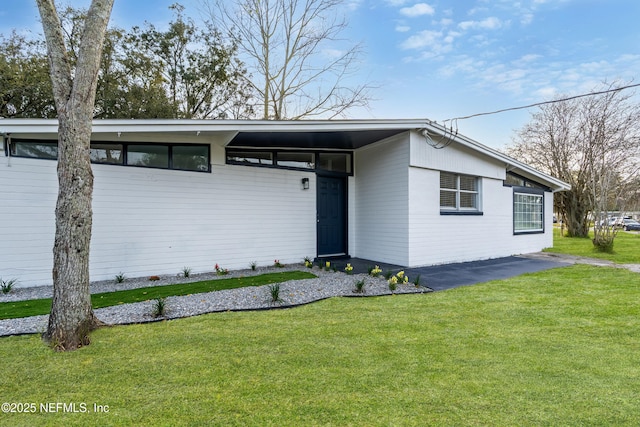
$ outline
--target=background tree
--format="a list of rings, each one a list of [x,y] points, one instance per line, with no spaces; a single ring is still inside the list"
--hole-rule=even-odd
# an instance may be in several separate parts
[[[174,3],[170,8],[175,12],[175,20],[170,23],[167,31],[161,31],[151,24],[147,24],[145,28],[134,27],[127,39],[125,54],[128,58],[128,69],[140,69],[147,77],[152,76],[157,82],[159,77],[164,83],[165,89],[171,105],[175,106],[174,118],[248,118],[254,113],[250,103],[251,89],[245,75],[247,71],[237,57],[237,45],[232,43],[225,45],[219,32],[209,24],[202,30],[198,29],[192,20],[184,18],[184,7]],[[141,79],[143,73],[137,73]]]
[[[357,70],[357,64],[362,52],[360,45],[351,46],[342,51],[336,50],[335,46],[340,43],[339,35],[347,28],[347,21],[338,17],[343,1],[336,0],[237,0],[233,3],[223,0],[203,0],[203,4],[213,22],[233,38],[253,76],[252,85],[259,99],[257,103],[263,119],[297,119],[317,116],[331,118],[344,115],[351,108],[369,105],[368,91],[370,87],[365,84],[349,85],[347,81]]]
[[[128,31],[113,27],[106,30],[98,80],[94,118],[248,118],[254,115],[251,99],[252,91],[246,76],[247,70],[237,57],[237,47],[232,43],[223,43],[220,33],[207,24],[207,29],[199,30],[192,21],[184,18],[182,5],[174,4],[172,8],[177,15],[166,31],[161,31],[148,23],[143,29],[136,27]],[[56,118],[45,44],[38,40],[29,40],[14,33],[10,38],[0,40],[0,115],[6,117]],[[59,14],[63,36],[71,69],[76,67],[88,10],[65,7]]]
[[[597,95],[555,102],[541,106],[540,111],[532,115],[532,120],[519,131],[515,144],[508,149],[510,154],[571,184],[572,190],[556,194],[555,207],[562,217],[570,237],[588,237],[590,218],[601,217],[611,204],[625,184],[637,177],[640,131],[639,126],[640,112],[637,104],[631,102],[632,95],[623,93],[619,85],[608,85]],[[594,243],[598,243],[600,238],[597,229]],[[611,241],[615,235],[607,237]]]
[[[58,134],[58,181],[59,187],[56,208],[56,228],[53,252],[53,301],[48,326],[43,338],[58,350],[70,350],[89,344],[89,333],[100,323],[93,313],[89,288],[89,255],[92,221],[92,210],[93,176],[90,163],[90,141],[98,75],[104,39],[114,0],[92,0],[83,29],[76,62],[74,68],[65,41],[62,26],[53,0],[37,0],[47,46],[51,79],[59,125]]]
[[[52,118],[56,116],[49,72],[49,67],[44,42],[29,40],[14,31],[8,38],[0,37],[0,117],[15,118],[29,118],[33,117]]]

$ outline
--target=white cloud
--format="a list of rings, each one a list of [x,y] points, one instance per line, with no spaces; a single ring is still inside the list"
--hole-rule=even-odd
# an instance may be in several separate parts
[[[416,17],[426,15],[432,15],[435,13],[435,9],[431,6],[425,3],[418,3],[413,6],[409,7],[401,8],[399,12],[403,15],[409,17]]]
[[[458,24],[459,28],[464,30],[471,29],[484,29],[493,30],[502,27],[502,21],[495,17],[490,17],[480,21],[464,21]]]
[[[442,32],[426,30],[424,30],[412,36],[407,39],[401,44],[401,48],[406,49],[420,49],[428,47],[434,47],[438,45],[443,36]]]
[[[526,54],[517,59],[511,62],[516,66],[530,66],[531,63],[534,62],[539,59],[542,58],[542,55],[534,54]]]
[[[338,58],[342,57],[345,53],[343,50],[326,48],[322,50],[322,52],[323,56],[332,60],[338,59]]]
[[[389,6],[396,7],[402,6],[407,2],[404,0],[386,0],[386,2]]]
[[[395,30],[402,33],[407,32],[411,30],[411,27],[404,25],[399,25],[395,27]]]

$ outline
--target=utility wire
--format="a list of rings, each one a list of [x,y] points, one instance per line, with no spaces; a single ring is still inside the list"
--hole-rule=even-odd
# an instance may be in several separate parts
[[[466,116],[452,118],[444,120],[443,123],[450,122],[472,118],[480,116],[497,114],[499,113],[524,109],[549,104],[571,100],[589,96],[599,95],[623,90],[640,86],[640,83],[636,84],[633,84],[606,90],[577,95],[565,98],[542,102],[540,102],[524,106],[514,107],[497,110],[496,111],[479,113]]]

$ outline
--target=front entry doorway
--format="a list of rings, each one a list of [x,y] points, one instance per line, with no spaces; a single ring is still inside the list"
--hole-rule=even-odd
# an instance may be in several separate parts
[[[317,249],[319,257],[340,256],[346,255],[347,251],[347,206],[346,177],[339,177],[317,176]]]

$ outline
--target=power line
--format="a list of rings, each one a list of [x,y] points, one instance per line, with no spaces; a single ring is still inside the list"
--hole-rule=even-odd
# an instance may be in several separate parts
[[[599,95],[623,90],[640,86],[640,83],[638,83],[601,91],[586,93],[565,98],[531,104],[530,105],[507,108],[489,112],[478,113],[466,116],[452,118],[444,120],[443,123],[450,122],[472,118],[480,116],[491,115],[511,111],[526,109],[538,106],[571,100],[589,96]]]

